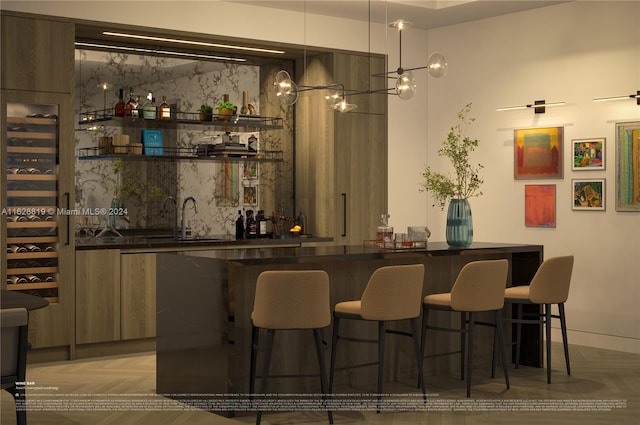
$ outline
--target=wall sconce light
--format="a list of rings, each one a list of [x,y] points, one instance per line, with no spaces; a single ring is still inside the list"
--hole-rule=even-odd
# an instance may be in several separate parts
[[[502,107],[496,108],[496,111],[504,111],[524,109],[532,108],[536,114],[545,113],[546,111],[546,107],[550,107],[561,106],[567,104],[564,102],[552,102],[548,103],[544,100],[536,100],[533,104],[529,104],[518,106]]]
[[[598,102],[613,101],[621,100],[636,99],[636,104],[640,106],[640,90],[639,90],[635,92],[637,93],[624,96],[609,97],[601,98],[597,98],[593,99],[594,102]]]
[[[345,95],[345,90],[343,84],[335,84],[320,86],[298,86],[292,79],[289,73],[285,70],[281,70],[275,75],[274,89],[278,98],[283,104],[292,105],[296,103],[300,92],[316,90],[328,90],[325,96],[328,106],[337,111],[342,112],[348,112],[358,107],[357,105],[346,102]]]
[[[396,28],[399,33],[399,65],[396,70],[384,73],[374,74],[373,77],[385,77],[396,80],[395,87],[370,92],[385,92],[397,95],[400,99],[405,100],[412,98],[416,91],[416,84],[412,71],[423,69],[427,69],[429,74],[435,78],[439,78],[445,75],[447,70],[448,65],[444,56],[439,53],[435,53],[430,56],[427,65],[418,67],[408,68],[403,68],[402,63],[402,31],[412,25],[410,22],[400,19],[387,24],[389,27]]]

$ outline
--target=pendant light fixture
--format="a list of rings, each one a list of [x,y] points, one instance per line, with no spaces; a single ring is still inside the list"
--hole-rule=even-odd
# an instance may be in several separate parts
[[[317,86],[310,86],[302,85],[298,86],[292,79],[289,73],[285,70],[281,70],[276,73],[274,84],[274,89],[277,97],[281,103],[291,106],[296,103],[300,92],[316,90],[327,90],[325,98],[329,107],[340,112],[348,112],[356,108],[358,105],[347,103],[345,97],[345,90],[343,84],[336,84]]]
[[[448,64],[444,56],[439,53],[435,53],[430,56],[427,65],[418,67],[406,68],[402,67],[402,31],[411,26],[411,23],[402,19],[399,19],[388,24],[389,27],[397,29],[399,34],[399,64],[397,69],[393,71],[372,75],[378,77],[385,77],[396,80],[395,87],[388,88],[384,90],[389,94],[397,95],[401,100],[409,100],[414,96],[417,87],[414,76],[412,71],[427,69],[429,74],[435,78],[440,78],[446,74]]]

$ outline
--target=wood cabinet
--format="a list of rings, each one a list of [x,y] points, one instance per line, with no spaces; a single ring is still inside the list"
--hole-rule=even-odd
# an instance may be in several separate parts
[[[327,106],[324,100],[324,91],[318,90],[301,93],[297,108],[296,133],[296,166],[295,173],[297,209],[307,212],[308,226],[312,233],[334,237],[335,244],[361,244],[363,240],[373,238],[380,214],[387,213],[387,94],[361,94],[349,97],[349,91],[373,91],[379,89],[380,79],[372,78],[371,74],[384,71],[384,57],[337,53],[313,56],[298,77],[300,84],[317,86],[338,83],[344,84],[348,102],[357,104],[358,108],[348,113],[335,112]]]
[[[118,249],[108,249],[106,250],[81,250],[76,252],[76,280],[77,284],[76,309],[77,318],[76,327],[76,344],[85,344],[155,337],[155,330],[156,303],[155,298],[156,275],[155,253],[141,253],[131,254],[123,253]]]
[[[0,208],[4,209],[0,222],[0,242],[2,246],[1,283],[3,289],[24,291],[47,298],[51,302],[48,307],[30,313],[29,341],[32,348],[73,346],[75,291],[75,243],[73,239],[73,218],[66,212],[74,203],[74,134],[73,130],[74,26],[69,22],[28,18],[2,11],[1,22],[0,79],[1,97],[0,124],[1,128],[0,163]]]
[[[1,19],[1,41],[2,61],[1,86],[6,89],[69,93],[73,92],[75,71],[74,64],[74,48],[75,28],[73,23],[53,18],[43,19],[14,15],[3,12]]]

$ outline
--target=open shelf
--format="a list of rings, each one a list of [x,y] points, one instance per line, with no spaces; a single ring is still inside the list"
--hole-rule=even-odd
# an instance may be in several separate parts
[[[211,153],[207,156],[202,156],[197,154],[197,148],[193,147],[187,148],[163,148],[163,155],[124,154],[101,153],[100,147],[92,147],[88,148],[80,148],[78,158],[81,160],[93,160],[116,159],[135,161],[167,161],[180,160],[227,161],[244,161],[267,162],[283,162],[283,151],[262,151],[258,152],[238,151],[218,151]]]

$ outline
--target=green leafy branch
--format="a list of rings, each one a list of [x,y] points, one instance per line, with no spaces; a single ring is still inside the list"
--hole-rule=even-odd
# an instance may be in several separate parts
[[[471,102],[458,112],[459,122],[450,129],[446,139],[438,151],[439,156],[449,158],[455,171],[455,175],[434,172],[429,165],[422,174],[424,179],[421,190],[429,192],[433,195],[436,205],[443,209],[449,199],[465,199],[475,196],[482,195],[480,188],[484,180],[479,176],[479,171],[484,167],[480,164],[474,165],[470,163],[469,155],[479,145],[479,140],[466,137],[466,129],[476,120],[467,116],[471,109]]]

